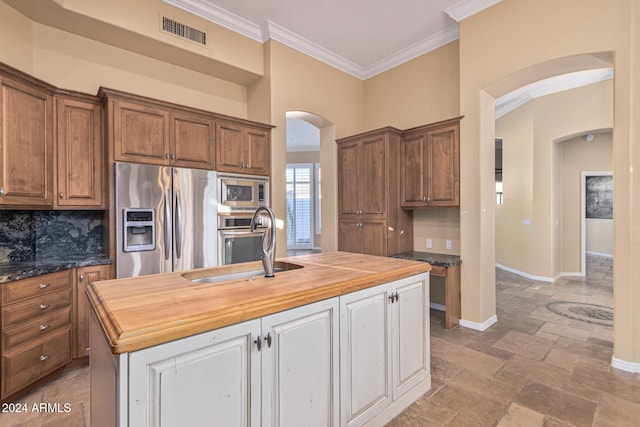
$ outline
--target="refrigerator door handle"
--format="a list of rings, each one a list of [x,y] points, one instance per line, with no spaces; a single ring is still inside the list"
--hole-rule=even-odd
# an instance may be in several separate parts
[[[176,256],[177,260],[181,258],[181,249],[183,232],[182,225],[182,216],[180,202],[180,194],[179,190],[175,190],[175,221],[174,228],[175,238]]]
[[[169,192],[165,192],[164,203],[164,210],[165,218],[163,222],[165,258],[165,260],[169,260],[171,256],[171,236],[169,220],[171,217],[171,208],[169,200]]]

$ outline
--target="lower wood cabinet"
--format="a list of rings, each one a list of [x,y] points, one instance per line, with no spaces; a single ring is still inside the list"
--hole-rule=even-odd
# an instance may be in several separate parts
[[[110,272],[112,268],[108,265],[75,268],[74,273],[74,289],[73,293],[74,307],[73,332],[73,343],[72,348],[73,354],[73,358],[81,358],[89,355],[89,302],[85,293],[87,286],[94,282],[111,278]]]
[[[428,275],[421,275],[345,295],[340,298],[341,401],[341,426],[361,426],[377,417],[375,425],[382,425],[390,420],[430,388],[429,296]]]
[[[353,252],[371,255],[384,256],[388,255],[389,245],[387,221],[383,220],[342,219],[339,222],[339,227],[338,234],[340,237],[338,244],[338,251]]]
[[[93,427],[110,426],[214,425],[235,426],[321,426],[384,425],[431,388],[429,337],[429,274],[419,275],[355,292],[129,353],[112,354],[93,312],[90,319],[91,341],[91,423]]]
[[[16,393],[71,361],[71,322],[72,286],[71,270],[59,272],[3,284],[1,294],[2,342],[0,367],[2,373],[0,383],[0,398],[4,399]]]

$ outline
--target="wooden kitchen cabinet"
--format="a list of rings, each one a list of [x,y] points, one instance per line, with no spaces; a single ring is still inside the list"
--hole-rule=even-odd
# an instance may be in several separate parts
[[[51,207],[53,203],[53,160],[54,150],[53,127],[53,93],[55,88],[0,63],[0,207]]]
[[[1,296],[2,342],[0,368],[2,373],[0,383],[0,398],[4,400],[34,383],[67,364],[71,359],[71,321],[72,283],[71,270],[63,271],[2,284]]]
[[[95,266],[81,267],[74,269],[73,306],[73,339],[72,352],[73,358],[81,358],[89,355],[89,313],[90,309],[88,300],[85,291],[87,286],[92,283],[97,281],[110,279],[111,266],[107,265]]]
[[[401,131],[391,127],[380,129],[337,140],[338,148],[338,219],[339,225],[338,250],[384,256],[413,249],[413,229],[412,212],[400,208],[400,143]]]
[[[131,353],[127,357],[119,358],[107,354],[96,354],[94,359],[118,363],[128,363],[129,425],[200,425],[215,419],[217,425],[272,426],[338,426],[339,388],[338,318],[338,298],[333,298],[282,312]],[[115,394],[105,389],[96,392],[92,399],[112,399]],[[100,369],[98,362],[94,365],[92,353],[92,369]],[[96,346],[99,353],[107,348]]]
[[[123,161],[170,166],[212,169],[214,164],[215,148],[215,126],[212,114],[189,108],[104,88],[100,88],[100,96],[106,100],[107,110],[109,143],[113,148],[113,157],[115,161]]]
[[[102,133],[102,107],[98,98],[80,94],[60,91],[56,98],[57,144],[57,189],[54,206],[64,208],[105,208],[105,198],[103,181],[104,173],[104,149]]]
[[[216,120],[216,171],[269,176],[271,169],[271,161],[270,126],[259,127],[240,122],[224,120]]]
[[[341,236],[338,243],[338,250],[341,251],[361,253],[371,255],[386,256],[389,252],[387,245],[387,229],[386,222],[382,220],[370,220],[370,221],[355,219],[343,219],[339,221],[339,236]]]
[[[401,157],[401,189],[402,195],[401,206],[407,208],[440,207],[457,207],[460,203],[459,123],[460,118],[444,121],[403,131]]]
[[[341,413],[340,426],[361,426],[378,416],[376,424],[382,425],[412,401],[407,399],[415,393],[418,397],[421,391],[430,388],[430,353],[428,308],[429,304],[429,278],[424,274],[340,296],[340,336],[341,362]]]

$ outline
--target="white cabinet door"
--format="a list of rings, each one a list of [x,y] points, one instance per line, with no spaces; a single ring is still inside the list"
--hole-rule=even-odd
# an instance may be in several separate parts
[[[391,292],[395,297],[392,306],[392,321],[393,399],[395,400],[403,394],[425,379],[430,374],[429,325],[429,315],[428,311],[429,303],[428,283],[423,276],[393,282]]]
[[[390,286],[382,285],[345,295],[340,297],[341,408],[341,426],[361,426],[391,402],[392,397],[391,384],[391,350],[390,311],[391,301]]]
[[[262,319],[262,426],[287,427],[326,427],[339,425],[339,375],[338,298],[332,299],[267,316]]]
[[[260,320],[256,319],[216,330],[185,338],[129,354],[129,426],[190,426],[207,425],[236,426],[260,426],[260,353],[252,348],[255,340],[260,334]]]

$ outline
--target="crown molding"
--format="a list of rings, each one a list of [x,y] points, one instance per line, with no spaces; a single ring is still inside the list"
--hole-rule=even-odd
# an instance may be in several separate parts
[[[263,25],[259,25],[227,11],[215,5],[208,0],[162,0],[165,2],[209,21],[263,43],[270,39],[277,41],[331,66],[360,79],[365,80],[458,39],[459,35],[458,25],[452,25],[439,33],[425,39],[403,49],[367,67],[363,67],[271,21],[267,21]],[[478,8],[477,4],[483,4],[487,7],[501,0],[466,0],[453,8],[472,3]],[[467,14],[470,11],[483,9],[466,8]]]
[[[444,13],[448,15],[458,23],[463,20],[475,14],[500,2],[502,0],[464,0],[444,10]]]
[[[373,64],[366,69],[364,75],[364,79],[369,78],[395,67],[403,63],[416,58],[422,55],[445,45],[459,38],[459,29],[458,25],[452,25],[441,32],[420,41],[412,45],[407,47],[396,53]]]
[[[366,75],[366,70],[355,63],[293,32],[271,21],[267,21],[263,34],[267,34],[270,39],[277,41],[329,65],[340,70],[359,78],[364,79]]]

